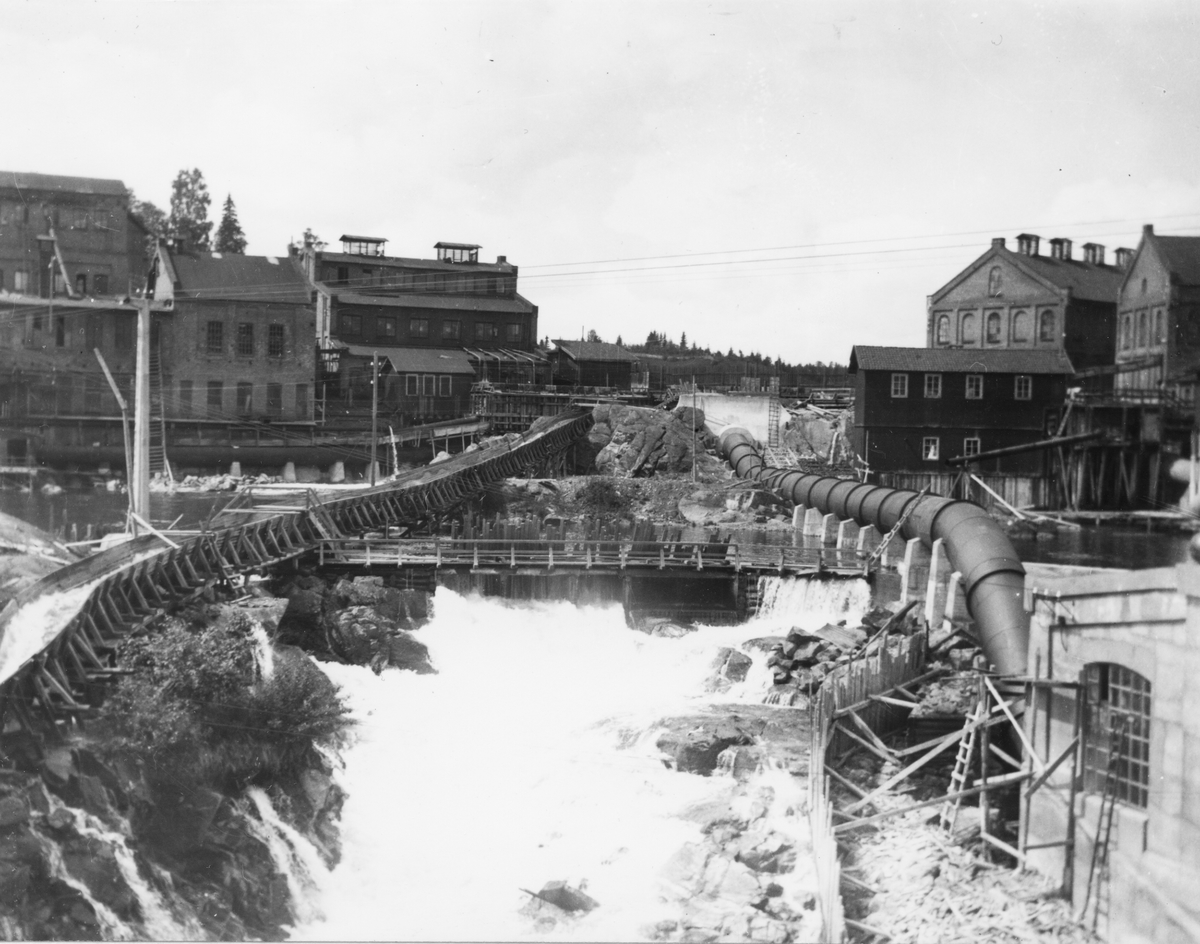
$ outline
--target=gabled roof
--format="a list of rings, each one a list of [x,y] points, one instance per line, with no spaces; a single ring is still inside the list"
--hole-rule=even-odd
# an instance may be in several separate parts
[[[637,357],[621,346],[614,344],[602,342],[591,342],[560,340],[554,340],[555,345],[571,359],[582,362],[593,361],[623,361],[632,362],[637,361]]]
[[[307,303],[311,300],[310,291],[302,274],[288,257],[252,256],[228,253],[178,252],[169,249],[165,252],[174,272],[175,296],[181,299],[231,299],[267,302]]]
[[[535,306],[517,293],[511,298],[487,295],[423,294],[383,295],[366,295],[354,293],[341,293],[327,284],[326,292],[336,295],[339,306],[364,305],[403,309],[436,309],[483,312],[494,312],[498,314],[531,314]]]
[[[343,344],[337,346],[353,356],[372,357],[376,352],[389,360],[396,373],[433,373],[474,375],[475,371],[463,349],[405,348]]]
[[[26,172],[0,171],[0,188],[13,188],[25,191],[46,191],[95,195],[126,196],[127,189],[121,180],[54,175]]]
[[[953,348],[922,348],[871,346],[857,345],[852,350],[848,370],[852,373],[862,370],[1032,374],[1073,374],[1074,370],[1066,354],[1059,349],[1017,350],[984,350]]]
[[[1084,300],[1115,303],[1125,272],[1117,266],[1091,264],[1078,259],[1062,260],[1043,255],[1031,256],[994,245],[932,294],[931,299],[934,303],[968,276],[998,259],[1002,259],[1051,289],[1069,289],[1073,297]]]
[[[1157,248],[1164,265],[1177,279],[1179,283],[1186,285],[1200,285],[1200,237],[1174,236],[1161,236],[1151,233],[1146,236]]]

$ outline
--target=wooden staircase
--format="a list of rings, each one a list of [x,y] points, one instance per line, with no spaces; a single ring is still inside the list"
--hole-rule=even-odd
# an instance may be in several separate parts
[[[149,355],[150,414],[149,435],[149,471],[151,476],[160,475],[168,481],[173,483],[173,477],[166,451],[166,429],[161,362],[157,332],[154,332]]]

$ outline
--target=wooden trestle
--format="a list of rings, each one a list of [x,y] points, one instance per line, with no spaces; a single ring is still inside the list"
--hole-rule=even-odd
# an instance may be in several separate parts
[[[168,548],[159,536],[143,536],[64,567],[25,589],[0,612],[0,730],[11,719],[32,731],[37,714],[63,723],[92,714],[103,696],[104,683],[126,671],[117,664],[117,648],[121,639],[211,586],[299,556],[327,541],[398,525],[417,526],[442,516],[495,481],[537,467],[588,433],[593,421],[590,411],[576,409],[555,417],[543,428],[508,445],[462,454],[373,488],[319,502],[311,493],[305,507],[255,511],[252,519],[191,536]],[[20,616],[30,605],[51,595],[78,592],[83,600],[77,611],[62,613],[58,627],[21,622]],[[46,642],[24,648],[10,633],[39,635]],[[37,648],[34,655],[19,654]]]

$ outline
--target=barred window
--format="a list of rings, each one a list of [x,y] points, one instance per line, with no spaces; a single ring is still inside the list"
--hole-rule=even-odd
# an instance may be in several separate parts
[[[1094,663],[1085,667],[1084,676],[1087,698],[1084,761],[1084,785],[1086,790],[1098,793],[1104,791],[1107,775],[1113,776],[1117,800],[1145,809],[1148,804],[1150,725],[1151,709],[1149,680],[1130,669],[1116,663]]]
[[[285,332],[284,325],[280,324],[272,324],[268,326],[268,356],[275,357],[283,357],[285,354]]]
[[[237,327],[237,352],[239,356],[253,356],[254,352],[254,325],[251,323],[239,323]]]
[[[223,353],[223,323],[219,321],[208,321],[206,331],[206,344],[207,352],[211,354],[219,354]]]

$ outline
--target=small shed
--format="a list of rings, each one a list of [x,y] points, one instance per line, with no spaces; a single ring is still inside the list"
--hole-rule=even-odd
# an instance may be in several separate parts
[[[608,387],[627,389],[631,387],[633,367],[637,360],[636,356],[619,345],[609,343],[556,340],[549,356],[552,364],[554,383],[558,385]]]

